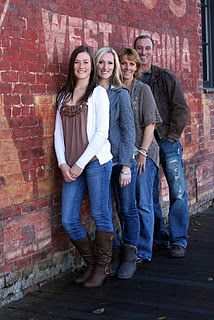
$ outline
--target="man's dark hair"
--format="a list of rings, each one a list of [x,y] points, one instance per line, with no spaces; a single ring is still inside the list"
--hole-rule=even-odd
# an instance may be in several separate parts
[[[151,40],[153,48],[154,46],[154,42],[152,38],[148,35],[144,34],[145,35],[140,35],[135,39],[134,43],[134,47],[136,50],[136,44],[138,40],[143,39],[147,39]]]

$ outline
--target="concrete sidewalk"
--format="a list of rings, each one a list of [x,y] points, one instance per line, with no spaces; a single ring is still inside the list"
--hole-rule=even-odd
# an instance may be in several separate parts
[[[154,320],[214,320],[214,206],[191,218],[190,229],[190,238],[187,256],[183,259],[169,259],[166,251],[155,253],[152,262],[139,266],[135,276],[130,280],[119,280],[112,277],[108,283],[99,288],[93,289],[87,289],[74,284],[71,276],[66,276],[40,291],[29,294],[22,299],[12,303],[0,309],[0,320],[62,320],[66,319],[97,320],[112,320],[116,319],[127,320],[143,319]]]

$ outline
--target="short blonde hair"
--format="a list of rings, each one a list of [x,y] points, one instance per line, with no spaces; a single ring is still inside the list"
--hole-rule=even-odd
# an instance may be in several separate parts
[[[127,56],[128,60],[130,60],[136,63],[137,70],[136,71],[134,75],[134,76],[136,79],[140,79],[142,75],[142,67],[141,60],[136,50],[131,48],[123,48],[118,54],[119,59],[120,63],[122,59],[124,56]]]
[[[116,87],[120,87],[123,85],[122,82],[122,76],[119,59],[117,54],[115,50],[113,48],[109,47],[101,47],[95,54],[95,63],[96,67],[98,65],[100,60],[104,54],[108,53],[112,53],[112,54],[114,58],[114,69],[112,74],[109,80],[109,84],[112,85]]]

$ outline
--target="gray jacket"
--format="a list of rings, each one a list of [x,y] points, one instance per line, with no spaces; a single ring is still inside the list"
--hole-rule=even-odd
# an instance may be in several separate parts
[[[160,124],[162,121],[160,116],[153,96],[150,87],[138,80],[134,79],[133,81],[131,93],[133,111],[134,115],[136,132],[136,145],[138,149],[141,145],[144,133],[145,127],[151,124]],[[154,137],[153,140],[148,150],[148,157],[152,159],[157,166],[159,166],[159,147]]]
[[[132,163],[135,146],[135,127],[134,120],[131,103],[131,99],[129,93],[127,89],[123,87],[119,88],[115,88],[111,86],[107,91],[110,103],[110,115],[109,136],[109,140],[111,144],[111,150],[113,157],[113,163],[117,163],[119,165],[125,165],[131,167]]]

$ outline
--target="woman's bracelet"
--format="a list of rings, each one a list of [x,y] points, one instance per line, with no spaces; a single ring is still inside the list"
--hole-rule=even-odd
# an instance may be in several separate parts
[[[121,170],[121,173],[125,175],[130,175],[131,173],[132,172],[127,173]]]
[[[142,151],[140,150],[142,149],[138,149],[138,152],[144,156],[147,157],[147,153]]]
[[[144,151],[145,151],[146,155],[148,152],[148,150],[142,147],[140,147],[137,149]]]

